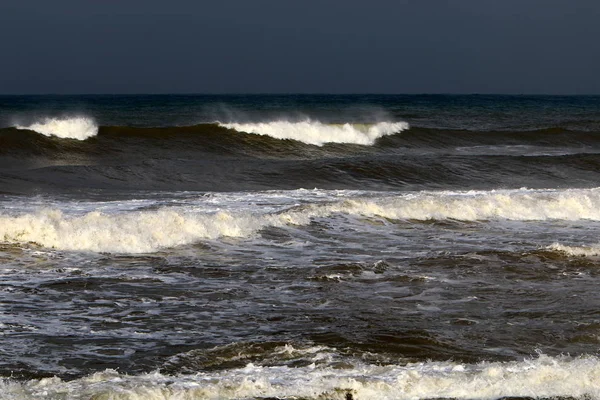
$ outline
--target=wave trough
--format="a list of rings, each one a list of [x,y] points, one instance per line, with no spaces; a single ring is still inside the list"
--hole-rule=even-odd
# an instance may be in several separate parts
[[[70,118],[46,118],[40,121],[27,126],[17,125],[16,128],[23,130],[30,130],[48,136],[55,136],[59,138],[68,139],[84,140],[96,136],[98,133],[98,127],[92,119],[87,117],[74,117]]]
[[[364,145],[372,145],[378,138],[407,130],[410,126],[405,122],[381,122],[374,124],[354,124],[350,123],[338,124],[325,124],[318,121],[308,120],[296,122],[281,120],[261,123],[219,123],[220,126],[242,132],[268,136],[282,140],[287,139],[296,140],[308,144],[321,146],[327,143],[342,143]]]

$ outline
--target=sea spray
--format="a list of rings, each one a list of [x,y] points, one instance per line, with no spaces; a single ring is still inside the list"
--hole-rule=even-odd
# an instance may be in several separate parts
[[[407,122],[381,122],[374,124],[354,124],[350,123],[338,124],[326,124],[318,121],[308,120],[296,122],[281,120],[259,123],[219,123],[220,126],[242,132],[264,135],[279,139],[291,139],[314,145],[321,146],[327,143],[343,143],[365,145],[372,145],[378,138],[400,132],[409,128]]]
[[[18,129],[35,131],[46,136],[54,136],[58,138],[84,140],[97,135],[98,133],[98,127],[93,119],[86,117],[73,117],[69,118],[46,118],[27,126],[17,125],[16,128]]]

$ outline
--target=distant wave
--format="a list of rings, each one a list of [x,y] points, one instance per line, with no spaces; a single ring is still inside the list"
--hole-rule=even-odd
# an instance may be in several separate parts
[[[577,220],[584,219],[600,221],[600,189],[540,190],[515,190],[464,192],[422,192],[376,198],[357,197],[335,202],[306,205],[266,214],[259,211],[233,212],[222,211],[215,213],[200,212],[183,207],[108,214],[94,211],[81,216],[67,215],[58,210],[51,209],[20,215],[0,214],[0,240],[9,243],[35,243],[44,247],[75,251],[134,253],[154,252],[160,249],[195,243],[204,240],[225,237],[249,237],[268,226],[283,227],[293,225],[300,226],[309,224],[314,218],[328,218],[335,214],[357,215],[368,217],[398,220],[446,220],[451,219],[467,221],[506,220]]]
[[[237,131],[269,136],[278,139],[290,139],[313,145],[321,146],[326,143],[343,143],[365,145],[372,145],[378,138],[400,132],[410,128],[407,122],[381,122],[374,124],[356,124],[352,123],[336,124],[325,124],[319,121],[307,120],[296,122],[280,120],[260,123],[219,123],[220,126]]]
[[[490,188],[497,187],[586,187],[597,186],[600,168],[600,135],[559,129],[525,132],[491,132],[451,131],[415,127],[392,134],[385,124],[358,124],[326,125],[319,122],[303,133],[307,135],[306,142],[295,140],[283,140],[271,136],[237,131],[215,123],[204,123],[191,126],[140,127],[134,126],[99,126],[97,135],[84,140],[66,139],[18,129],[14,127],[0,128],[0,164],[11,168],[12,173],[4,175],[0,190],[9,193],[20,193],[30,187],[65,188],[81,187],[111,189],[181,190],[215,191],[312,188],[397,190]],[[318,143],[326,136],[310,137],[310,129],[318,127],[340,133],[339,140],[347,130],[358,136],[345,136],[347,143],[307,144],[312,140]],[[369,141],[368,132],[389,135],[378,138],[372,145],[356,145],[357,138]]]
[[[87,117],[73,117],[69,118],[45,118],[42,120],[26,126],[16,125],[17,129],[34,131],[47,136],[55,136],[59,138],[84,140],[97,135],[98,133],[98,127],[92,119]]]
[[[373,124],[361,123],[326,124],[318,121],[307,120],[298,122],[279,120],[259,123],[240,123],[236,122],[226,123],[217,122],[200,124],[194,127],[201,128],[219,127],[236,131],[240,133],[247,133],[267,136],[280,140],[291,139],[307,144],[321,146],[327,143],[340,143],[366,145],[372,145],[378,138],[400,132],[409,128],[407,122],[381,122]],[[43,135],[71,139],[84,140],[97,135],[99,128],[91,118],[85,117],[73,117],[71,118],[46,118],[29,125],[16,125],[17,129],[34,131]],[[171,127],[171,129],[187,129],[191,127]],[[166,129],[164,128],[144,128],[149,131],[153,129]]]
[[[259,140],[268,140],[280,142],[279,146],[288,146],[292,140],[300,145],[322,146],[328,143],[371,146],[375,144],[381,147],[397,147],[451,149],[461,152],[477,151],[491,154],[498,153],[513,153],[520,149],[524,152],[530,152],[525,146],[542,146],[544,150],[555,146],[564,149],[566,143],[571,148],[588,152],[600,146],[600,140],[597,136],[585,131],[573,131],[559,127],[538,130],[518,131],[482,131],[435,129],[412,126],[405,122],[351,123],[325,123],[313,120],[306,120],[297,122],[282,120],[254,123],[230,122],[210,122],[193,125],[145,127],[135,126],[100,126],[90,117],[73,117],[71,118],[45,118],[29,125],[18,125],[12,128],[0,128],[0,137],[10,133],[10,129],[29,130],[51,138],[83,140],[97,136],[117,139],[121,137],[136,137],[142,139],[167,139],[179,137],[183,139],[193,139],[201,137],[217,142],[236,137],[239,143],[255,143]]]

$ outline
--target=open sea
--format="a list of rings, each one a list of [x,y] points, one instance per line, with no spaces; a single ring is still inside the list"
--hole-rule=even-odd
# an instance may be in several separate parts
[[[431,399],[600,399],[600,96],[300,95],[218,95],[45,96],[0,96],[0,399],[299,399],[306,400]]]

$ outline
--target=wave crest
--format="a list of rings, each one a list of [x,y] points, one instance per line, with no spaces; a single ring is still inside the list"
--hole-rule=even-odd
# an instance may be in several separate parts
[[[98,127],[95,122],[95,121],[87,117],[73,117],[69,118],[46,118],[38,122],[25,126],[17,125],[16,128],[18,129],[35,131],[46,136],[55,136],[61,138],[84,140],[97,135],[98,133]]]
[[[289,209],[264,211],[252,208],[235,212],[222,211],[214,212],[199,211],[193,207],[167,207],[156,210],[130,211],[106,214],[96,211],[81,215],[69,215],[53,208],[21,215],[0,214],[0,240],[9,243],[36,243],[44,247],[63,250],[78,251],[132,253],[143,253],[225,237],[249,237],[268,226],[278,227],[307,225],[315,218],[327,218],[336,214],[362,216],[369,218],[384,218],[396,220],[444,220],[451,219],[467,221],[508,220],[526,221],[557,220],[577,220],[584,219],[600,221],[600,189],[567,190],[523,190],[479,192],[424,192],[375,198],[359,197],[295,206]]]
[[[549,250],[556,251],[564,253],[568,256],[583,257],[595,257],[600,256],[600,244],[597,244],[589,246],[571,246],[563,245],[559,243],[555,243],[547,247]]]
[[[308,120],[296,122],[281,120],[261,123],[217,123],[222,127],[242,132],[269,136],[278,139],[290,139],[313,145],[321,146],[327,143],[343,143],[365,145],[372,145],[378,138],[400,132],[409,128],[408,122],[381,122],[374,124],[354,124],[350,123],[340,124],[325,124],[318,121]]]
[[[171,376],[155,372],[138,375],[125,375],[113,370],[108,370],[71,381],[64,381],[56,377],[20,382],[10,379],[3,380],[0,385],[4,393],[25,399],[43,397],[149,399],[214,398],[228,399],[251,398],[278,398],[331,399],[342,400],[349,397],[360,399],[402,399],[451,398],[455,399],[546,398],[566,397],[576,399],[600,399],[600,392],[597,381],[600,370],[600,362],[597,357],[589,356],[574,358],[541,355],[537,358],[511,362],[483,362],[476,364],[465,364],[450,362],[426,362],[401,365],[373,365],[359,362],[348,368],[312,365],[306,367],[268,366],[249,364],[242,368],[210,372],[199,371],[194,374]]]
[[[205,215],[195,215],[165,209],[156,211],[138,212],[123,214],[105,214],[98,212],[92,212],[76,217],[64,215],[61,211],[48,209],[35,213],[15,217],[7,216],[0,217],[0,238],[6,242],[36,243],[44,247],[63,250],[102,252],[137,253],[151,252],[159,249],[193,243],[205,239],[215,239],[222,236],[239,237],[247,236],[264,225],[267,221],[262,222],[251,216],[243,216],[235,218],[230,214],[223,212]]]

